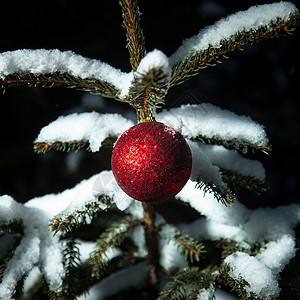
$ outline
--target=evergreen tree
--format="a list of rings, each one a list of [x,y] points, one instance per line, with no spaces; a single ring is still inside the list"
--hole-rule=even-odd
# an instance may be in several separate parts
[[[58,194],[51,194],[32,199],[23,205],[7,195],[0,197],[0,299],[102,299],[121,295],[133,299],[213,299],[217,288],[229,288],[242,299],[274,299],[282,295],[291,299],[300,293],[297,284],[293,285],[280,275],[285,267],[299,276],[299,255],[296,251],[296,237],[300,219],[300,206],[295,204],[271,209],[249,210],[238,201],[235,193],[242,187],[259,194],[267,189],[264,168],[260,162],[244,157],[250,152],[270,152],[271,148],[263,126],[245,116],[241,116],[208,103],[185,105],[158,112],[165,104],[165,97],[169,90],[201,72],[203,68],[214,66],[234,50],[264,39],[292,33],[300,16],[295,5],[285,2],[252,7],[246,11],[234,14],[200,31],[197,35],[186,40],[170,58],[157,49],[147,53],[136,0],[120,0],[123,22],[126,34],[132,72],[124,73],[100,61],[85,58],[70,51],[48,50],[19,50],[2,53],[0,57],[0,82],[4,92],[7,87],[22,85],[47,87],[60,86],[88,92],[126,103],[136,111],[138,123],[144,126],[161,123],[170,125],[179,131],[165,126],[163,132],[172,137],[185,136],[192,158],[192,166],[189,179],[181,191],[170,189],[171,201],[183,209],[188,206],[201,215],[189,224],[172,224],[160,211],[160,205],[154,197],[146,199],[145,194],[158,194],[174,185],[176,174],[166,173],[164,183],[151,184],[153,174],[139,169],[139,179],[131,179],[131,184],[121,184],[116,175],[119,169],[103,171]],[[42,129],[34,144],[35,153],[45,153],[51,150],[77,151],[83,148],[92,153],[107,145],[113,145],[125,129],[128,137],[134,123],[119,114],[87,112],[60,117]],[[154,128],[155,141],[165,150],[150,156],[154,149],[148,146],[142,161],[143,168],[153,158],[169,170],[178,168],[171,163],[176,148],[167,144],[165,134]],[[138,152],[131,152],[130,157],[127,153],[119,163],[122,167],[129,156],[132,168]],[[127,192],[138,181],[144,183],[136,192],[140,199]],[[142,135],[137,132],[131,145],[141,148],[136,138]],[[87,242],[89,233],[94,242]]]

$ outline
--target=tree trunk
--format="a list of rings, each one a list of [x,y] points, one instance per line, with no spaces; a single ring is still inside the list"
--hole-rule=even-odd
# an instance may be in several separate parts
[[[158,293],[159,279],[159,253],[158,246],[157,231],[155,225],[155,211],[152,203],[143,202],[144,211],[145,233],[146,242],[146,246],[148,251],[147,265],[149,272],[149,282],[151,290],[153,294],[153,299],[157,298]]]

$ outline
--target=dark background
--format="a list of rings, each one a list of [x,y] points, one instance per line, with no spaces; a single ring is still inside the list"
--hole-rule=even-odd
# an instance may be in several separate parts
[[[300,203],[298,162],[299,148],[299,45],[300,27],[293,36],[264,40],[258,44],[247,46],[243,52],[237,51],[221,64],[201,71],[200,75],[169,91],[166,102],[168,108],[187,91],[200,102],[209,102],[240,114],[250,115],[253,119],[264,125],[274,149],[269,156],[257,152],[254,156],[265,164],[267,175],[267,180],[271,187],[270,191],[258,196],[241,191],[239,198],[250,207],[263,206],[274,206],[296,202]],[[110,168],[110,158],[111,148],[104,148],[98,153],[84,153],[80,150],[81,163],[73,171],[65,165],[68,154],[53,151],[45,155],[38,155],[33,152],[32,143],[37,136],[41,128],[60,116],[71,112],[95,109],[89,105],[82,105],[83,92],[59,88],[50,89],[18,87],[6,89],[6,94],[0,95],[1,111],[0,128],[1,136],[0,175],[0,195],[9,194],[19,201],[24,202],[33,197],[60,191],[73,186],[79,181],[101,170]],[[10,21],[3,22],[0,38],[0,52],[26,48],[31,49],[43,48],[48,49],[70,50],[87,57],[99,59],[125,71],[130,71],[129,56],[126,47],[125,31],[122,27],[121,9],[116,0],[89,1],[79,2],[63,0],[53,1],[6,2],[5,18]],[[146,47],[149,52],[156,47],[170,56],[180,45],[182,40],[198,33],[200,29],[231,13],[246,9],[252,5],[266,3],[265,1],[153,1],[139,1],[142,14],[142,24],[146,38]],[[97,110],[104,112],[117,112],[131,109],[113,100],[98,100],[104,104]]]

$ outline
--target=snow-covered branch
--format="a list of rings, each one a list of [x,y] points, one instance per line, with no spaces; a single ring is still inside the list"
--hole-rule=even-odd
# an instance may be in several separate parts
[[[61,144],[69,143],[70,148],[72,144],[89,143],[89,149],[93,152],[99,151],[102,143],[105,139],[111,137],[116,138],[125,130],[132,126],[134,124],[129,120],[124,118],[120,115],[116,114],[99,114],[95,112],[89,113],[73,114],[63,117],[59,117],[59,118],[43,128],[35,141],[35,147],[41,149],[42,152],[49,150],[54,145],[58,146]]]
[[[220,20],[214,24],[203,29],[196,35],[183,41],[182,45],[178,49],[174,54],[170,56],[170,64],[173,70],[171,84],[172,86],[180,83],[190,77],[198,74],[201,69],[218,62],[219,57],[224,55],[247,44],[252,43],[266,37],[272,37],[280,34],[289,33],[289,30],[292,30],[299,18],[299,11],[293,3],[281,1],[277,3],[253,6],[247,10],[238,12]]]
[[[217,144],[221,144],[228,148],[239,150],[246,154],[248,148],[255,149],[269,150],[267,137],[263,126],[254,121],[249,116],[239,116],[232,112],[215,106],[209,103],[201,103],[203,104],[184,105],[169,110],[165,110],[156,115],[156,119],[161,122],[168,124],[181,132],[187,139],[197,139],[206,143]]]
[[[127,94],[132,77],[132,73],[124,73],[117,69],[107,64],[97,60],[83,57],[70,51],[48,50],[43,49],[35,50],[20,50],[5,52],[0,54],[0,84],[4,87],[6,86],[25,83],[38,84],[49,86],[57,84],[90,91],[101,94],[107,97],[122,98]]]

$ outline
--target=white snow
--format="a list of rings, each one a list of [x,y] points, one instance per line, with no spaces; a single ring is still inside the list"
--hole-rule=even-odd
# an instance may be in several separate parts
[[[267,144],[268,140],[263,126],[254,121],[248,116],[238,115],[230,111],[220,108],[209,103],[203,103],[201,104],[195,104],[191,105],[189,104],[163,111],[155,115],[157,121],[167,124],[179,131],[187,138],[195,138],[200,135],[207,136],[205,137],[222,139],[226,141],[239,140],[258,146]]]
[[[288,20],[291,14],[297,13],[298,11],[294,3],[281,1],[277,3],[260,5],[250,7],[247,11],[240,11],[218,21],[214,24],[203,29],[196,35],[188,39],[184,40],[182,44],[174,54],[170,58],[170,65],[173,66],[195,52],[207,49],[211,46],[216,48],[221,47],[220,42],[225,39],[229,39],[239,32],[253,30],[257,29],[262,26],[265,26],[271,30],[271,21],[276,22],[278,17],[284,22]]]
[[[194,188],[194,182],[189,180],[184,188],[176,197],[182,201],[187,203],[207,219],[200,219],[188,225],[186,224],[184,228],[196,236],[201,236],[208,239],[212,232],[219,231],[218,238],[230,238],[239,241],[244,241],[253,246],[256,242],[262,243],[266,240],[271,241],[278,241],[284,236],[294,236],[294,228],[300,219],[300,206],[295,204],[273,208],[259,208],[255,210],[250,210],[237,200],[231,207],[227,207],[215,200],[212,194],[207,194],[204,196],[200,190]],[[198,229],[202,227],[206,227],[204,231]]]
[[[197,300],[211,300],[215,299],[214,295],[215,289],[216,288],[212,285],[211,284],[210,288],[206,289],[202,289],[197,296]]]
[[[248,293],[253,292],[260,297],[264,299],[269,299],[273,296],[278,296],[280,289],[277,281],[274,275],[271,270],[262,263],[255,257],[249,255],[248,253],[237,252],[230,255],[226,258],[224,262],[229,264],[232,268],[232,272],[230,272],[231,277],[235,279],[242,279],[246,280],[249,285],[244,288]]]
[[[0,78],[4,79],[8,75],[16,73],[23,74],[21,73],[47,74],[56,72],[69,74],[84,79],[94,79],[108,82],[116,87],[120,92],[120,98],[124,97],[127,93],[132,79],[132,73],[124,73],[117,69],[109,65],[98,60],[86,58],[71,51],[61,51],[56,49],[50,50],[40,49],[36,50],[24,49],[22,50],[11,51],[0,54]]]
[[[296,246],[295,239],[290,235],[285,234],[281,236],[278,240],[269,242],[265,245],[265,249],[260,253],[256,256],[258,260],[266,265],[270,269],[271,269],[274,274],[281,272],[284,268],[287,263],[295,256],[296,252]]]
[[[92,152],[98,151],[103,141],[110,136],[118,136],[133,125],[133,122],[125,118],[118,114],[101,114],[94,112],[87,112],[78,114],[76,113],[66,116],[62,116],[48,125],[42,128],[35,142],[41,142],[52,143],[57,142],[88,141]]]
[[[268,299],[273,295],[278,295],[280,291],[279,285],[278,284],[279,274],[289,262],[296,254],[296,245],[294,236],[286,235],[279,236],[277,240],[268,242],[258,255],[255,256],[251,256],[245,253],[237,252],[229,256],[225,259],[225,263],[227,263],[231,266],[232,270],[230,277],[244,279],[251,285],[244,288],[248,293],[252,292],[264,299]]]
[[[171,77],[171,70],[168,57],[161,51],[157,49],[155,49],[150,52],[146,54],[144,58],[141,61],[138,67],[136,72],[139,74],[143,74],[154,68],[159,69],[161,69],[164,73],[169,74],[169,77]]]

